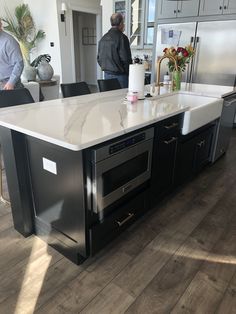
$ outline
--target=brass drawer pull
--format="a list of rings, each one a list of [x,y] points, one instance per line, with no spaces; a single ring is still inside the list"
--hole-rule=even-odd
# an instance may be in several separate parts
[[[128,213],[128,215],[124,220],[120,221],[116,220],[118,221],[116,221],[119,227],[120,227],[126,223],[127,222],[134,217],[134,213]]]
[[[164,126],[164,128],[168,130],[174,128],[178,126],[178,123],[175,122],[170,125]]]
[[[167,141],[168,140],[164,141],[164,143],[168,145],[176,141],[178,139],[176,137],[172,137],[171,139]]]

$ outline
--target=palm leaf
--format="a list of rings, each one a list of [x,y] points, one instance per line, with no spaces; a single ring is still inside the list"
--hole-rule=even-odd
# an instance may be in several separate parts
[[[4,29],[10,33],[19,41],[23,56],[29,62],[29,54],[32,49],[36,46],[36,42],[44,38],[45,36],[45,32],[41,30],[36,31],[35,23],[34,23],[28,4],[21,4],[16,7],[14,12],[14,16],[12,16],[7,8],[5,8],[6,16],[2,20],[5,24]]]

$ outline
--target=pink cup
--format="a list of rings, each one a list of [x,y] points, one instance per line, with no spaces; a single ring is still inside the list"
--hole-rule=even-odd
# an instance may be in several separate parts
[[[132,103],[134,103],[138,101],[138,93],[136,92],[128,92],[127,96],[127,100],[131,102]]]

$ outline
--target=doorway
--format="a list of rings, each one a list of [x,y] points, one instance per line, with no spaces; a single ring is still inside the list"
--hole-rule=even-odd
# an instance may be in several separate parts
[[[75,74],[76,81],[85,81],[90,87],[91,91],[96,91],[93,89],[97,89],[97,57],[96,59],[97,51],[97,39],[96,18],[96,14],[82,12],[76,11],[72,11],[74,40]]]

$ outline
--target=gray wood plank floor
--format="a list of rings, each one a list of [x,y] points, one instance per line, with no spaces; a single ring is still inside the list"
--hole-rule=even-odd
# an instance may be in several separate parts
[[[35,236],[24,238],[13,229],[10,208],[0,203],[0,314],[55,313],[164,313],[236,313],[236,129],[234,129],[228,153],[216,163],[205,170],[191,182],[184,186],[158,205],[156,209],[149,212],[117,239],[93,258],[78,267],[72,263]]]

